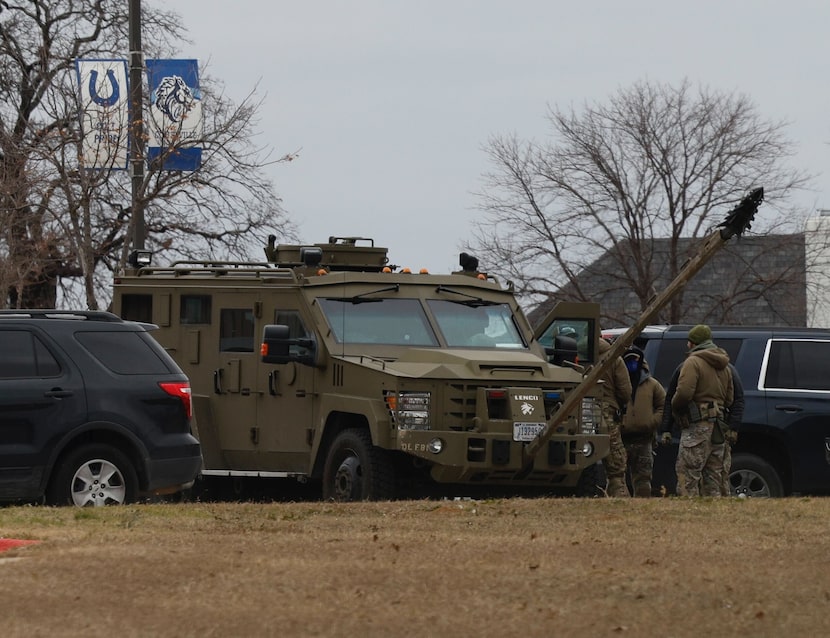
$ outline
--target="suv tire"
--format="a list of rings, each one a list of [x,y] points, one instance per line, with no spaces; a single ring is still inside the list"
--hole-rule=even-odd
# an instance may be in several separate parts
[[[784,497],[784,490],[781,481],[774,467],[760,457],[752,454],[743,453],[733,455],[729,481],[732,495],[740,498],[753,497]]]
[[[328,451],[324,468],[322,489],[324,500],[342,501],[390,500],[394,493],[394,478],[392,465],[385,451],[373,445],[368,431],[361,429],[348,429],[338,434]]]
[[[131,503],[136,500],[138,483],[136,471],[128,457],[117,448],[104,444],[87,444],[72,451],[57,465],[47,496],[47,502],[56,505],[97,506]]]

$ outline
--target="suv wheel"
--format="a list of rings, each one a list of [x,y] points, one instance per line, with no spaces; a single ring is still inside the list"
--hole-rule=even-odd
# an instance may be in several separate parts
[[[47,501],[54,505],[100,506],[129,503],[135,501],[137,494],[137,474],[132,464],[125,454],[116,448],[105,444],[89,444],[72,451],[58,464],[47,495]]]
[[[346,501],[383,500],[391,499],[394,491],[394,480],[392,466],[385,451],[372,445],[371,438],[367,430],[357,429],[349,429],[338,434],[328,451],[323,476],[323,500]]]
[[[784,497],[784,490],[780,479],[774,468],[762,458],[752,454],[733,454],[729,479],[732,495],[743,498],[750,497]]]

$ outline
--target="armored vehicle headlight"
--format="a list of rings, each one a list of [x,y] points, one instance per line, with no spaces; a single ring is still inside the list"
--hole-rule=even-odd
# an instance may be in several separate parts
[[[431,453],[435,454],[439,454],[443,449],[444,445],[444,441],[439,438],[433,438],[428,443],[428,449]]]
[[[585,442],[583,445],[582,450],[583,454],[585,457],[589,457],[593,455],[594,451],[594,447],[592,443],[590,442]]]
[[[418,430],[431,430],[430,412],[431,392],[410,392],[404,391],[396,393],[388,392],[385,397],[393,422],[399,429]]]

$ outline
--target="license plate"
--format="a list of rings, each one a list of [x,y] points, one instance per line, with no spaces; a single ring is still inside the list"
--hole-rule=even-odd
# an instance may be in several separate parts
[[[513,441],[528,442],[533,440],[544,427],[545,423],[514,422],[513,427]]]

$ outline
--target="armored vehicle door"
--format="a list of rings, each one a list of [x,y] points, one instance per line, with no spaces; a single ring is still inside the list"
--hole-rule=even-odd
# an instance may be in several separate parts
[[[599,330],[599,304],[584,302],[559,302],[553,309],[534,330],[534,337],[550,354],[557,344],[557,337],[565,337],[576,341],[579,363],[585,365],[597,363],[597,341],[600,337]]]
[[[258,469],[256,455],[259,448],[257,417],[258,398],[265,390],[258,385],[260,363],[258,353],[257,323],[262,305],[251,292],[239,293],[222,291],[213,294],[214,321],[219,327],[217,344],[209,344],[209,348],[218,347],[216,365],[212,373],[213,386],[210,416],[212,427],[216,429],[225,460],[231,470],[249,471]]]
[[[319,371],[316,367],[295,361],[280,364],[260,364],[260,386],[266,390],[259,395],[257,426],[260,442],[260,451],[268,467],[288,472],[308,472],[310,468],[310,453],[317,426],[316,375]],[[312,324],[302,311],[296,293],[277,293],[269,296],[264,305],[263,322],[287,326],[289,339],[315,339]],[[305,345],[291,345],[291,353],[299,358],[307,354]]]

